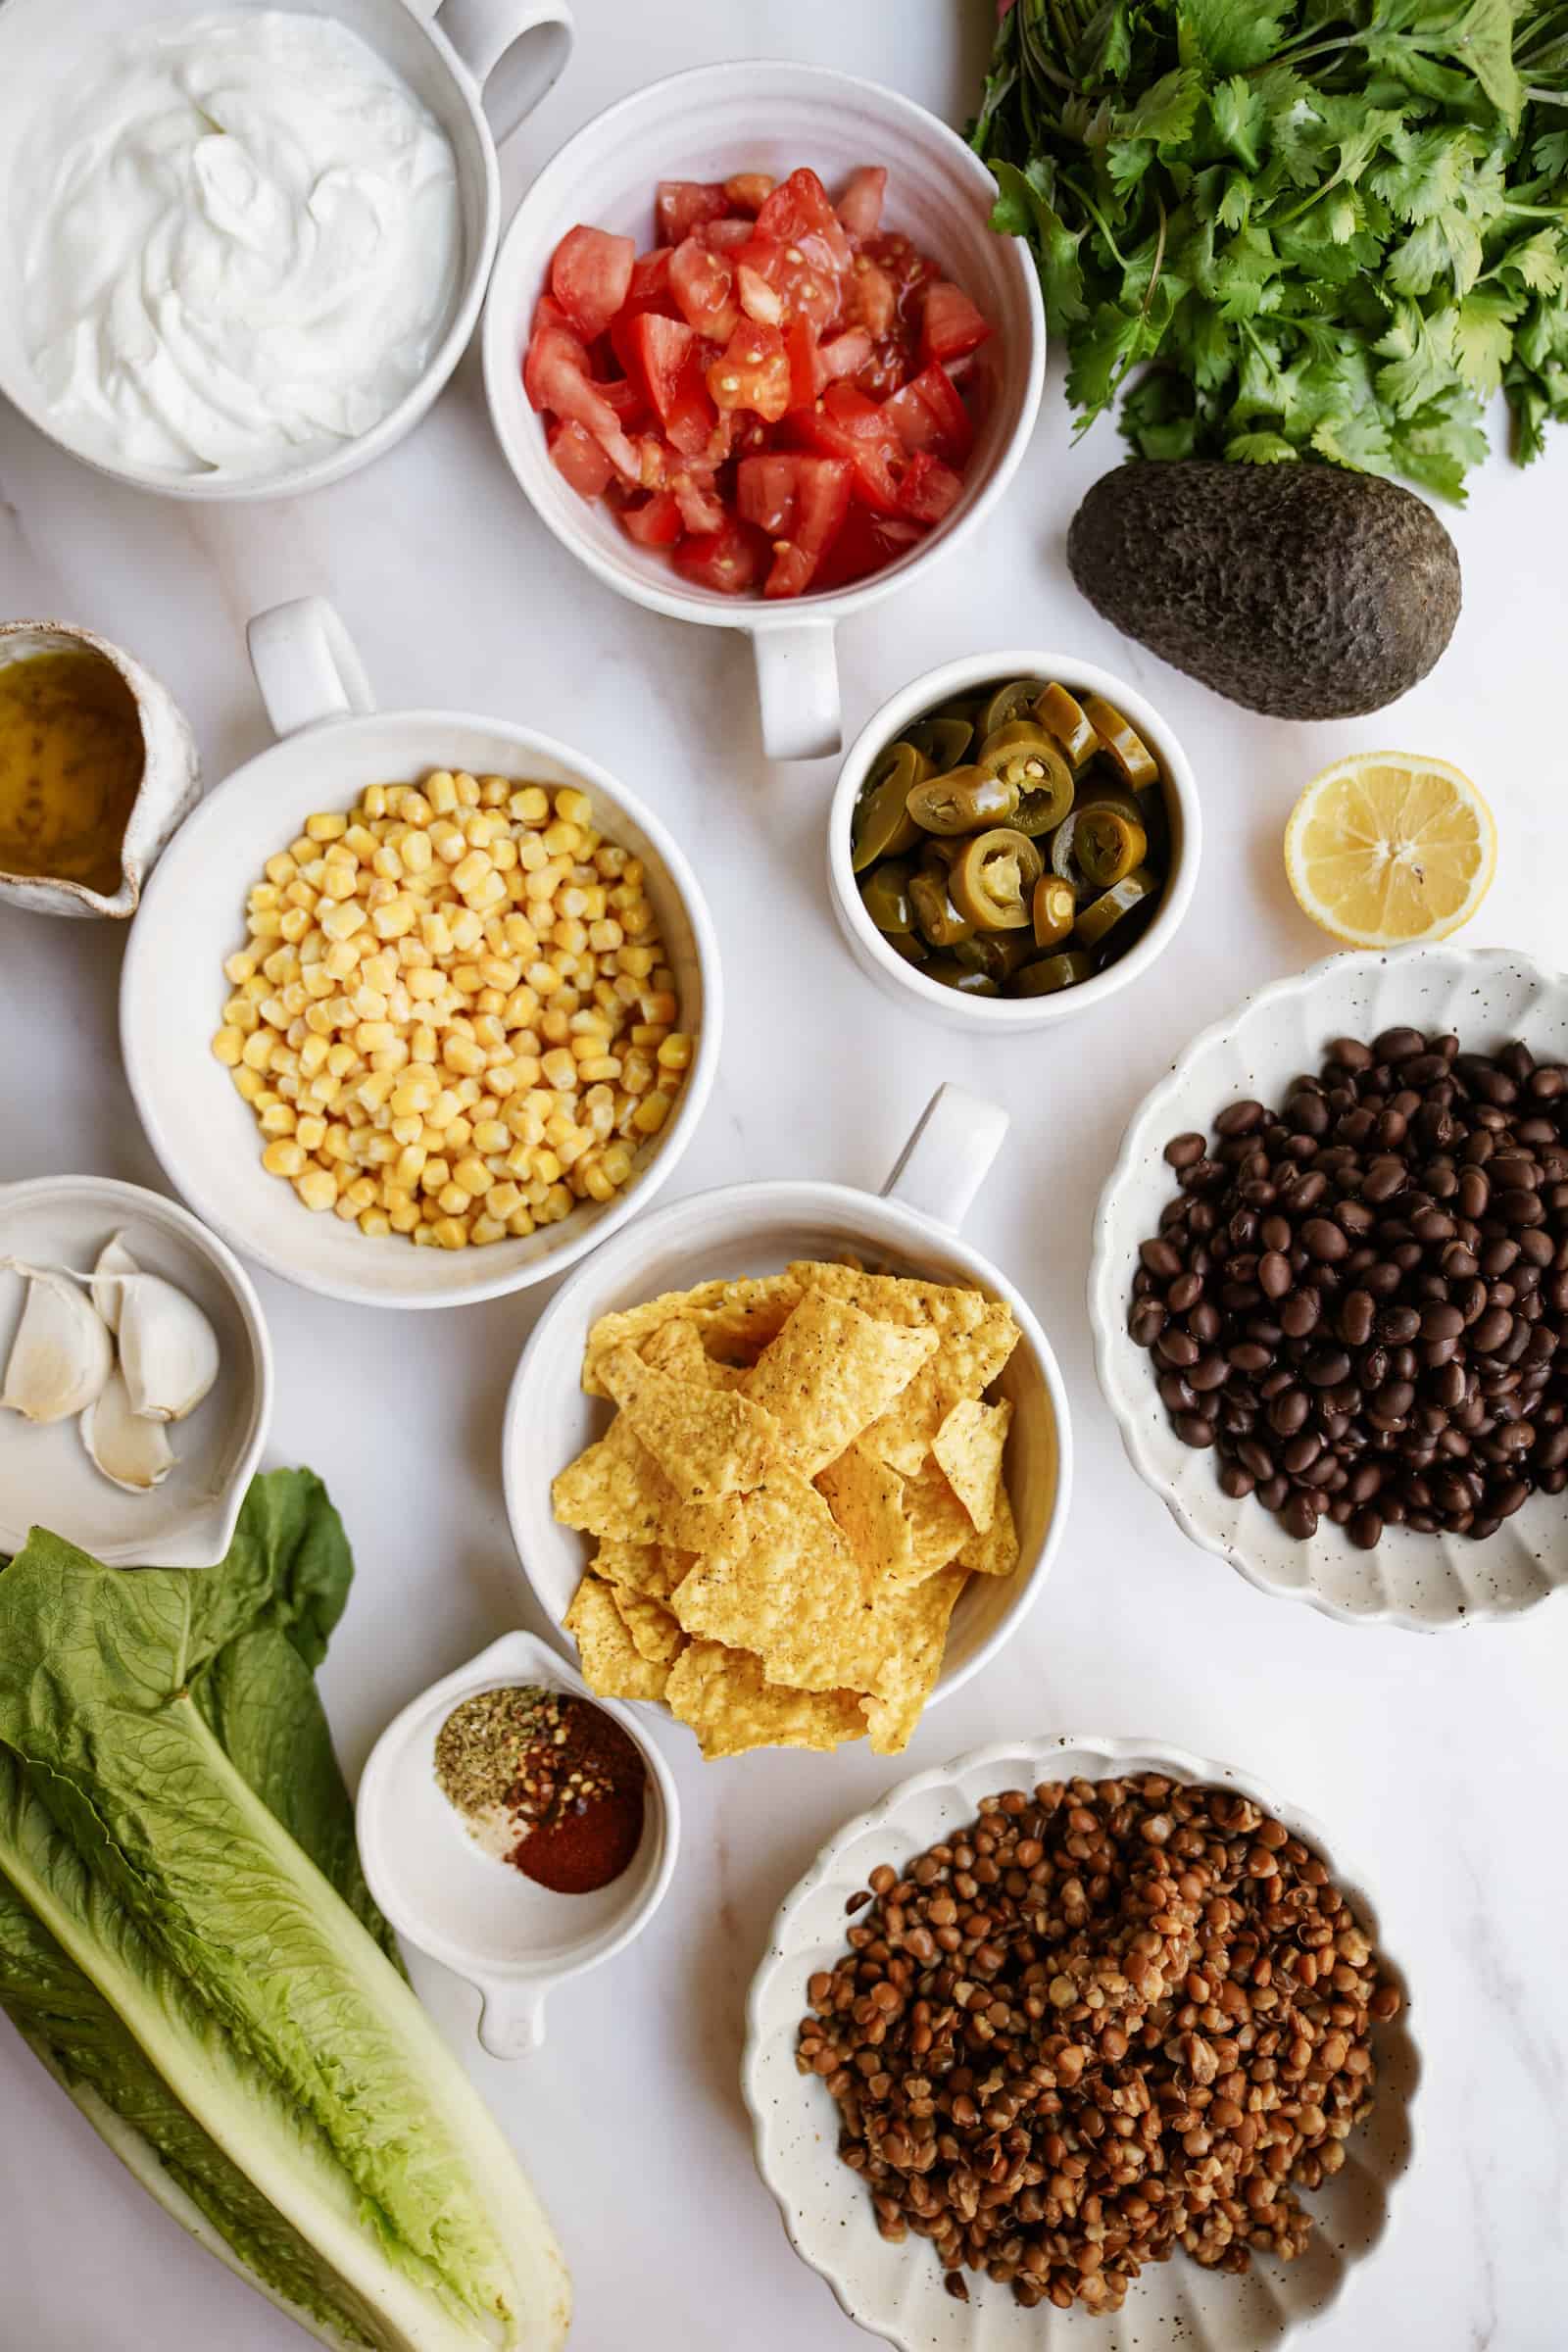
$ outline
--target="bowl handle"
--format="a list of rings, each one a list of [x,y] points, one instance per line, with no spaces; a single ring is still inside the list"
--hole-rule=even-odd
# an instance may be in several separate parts
[[[352,639],[334,607],[322,597],[315,596],[285,602],[254,616],[247,625],[247,643],[252,668],[271,725],[279,739],[340,717],[367,714],[375,709],[374,697]]]
[[[439,25],[480,88],[484,111],[497,146],[503,144],[553,86],[570,58],[574,36],[573,19],[565,0],[443,0],[438,11]]]
[[[481,2044],[491,2056],[508,2060],[526,2056],[540,2048],[544,2039],[544,1992],[539,1986],[507,1984],[492,1981],[481,1983],[482,2007],[478,2033]]]
[[[882,1189],[882,1197],[954,1233],[959,1229],[1008,1129],[1009,1117],[1001,1107],[950,1082],[937,1089]]]
[[[760,705],[761,732],[765,759],[773,762],[816,759],[836,754],[842,747],[840,697],[833,625],[826,621],[801,621],[755,630],[753,638]]]

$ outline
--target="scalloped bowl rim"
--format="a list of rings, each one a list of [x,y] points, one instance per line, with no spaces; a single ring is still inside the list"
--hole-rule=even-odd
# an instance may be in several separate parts
[[[1120,1777],[1131,1771],[1156,1771],[1202,1785],[1229,1785],[1260,1805],[1330,1863],[1337,1884],[1351,1901],[1406,1999],[1388,2034],[1396,2036],[1410,2080],[1403,2100],[1405,2143],[1400,2159],[1384,2175],[1385,2206],[1376,2233],[1362,2253],[1343,2260],[1333,2291],[1316,2310],[1286,2320],[1280,2340],[1320,2323],[1342,2300],[1351,2278],[1379,2248],[1391,2228],[1393,2190],[1413,2166],[1416,2144],[1413,2117],[1425,2072],[1421,2049],[1409,2026],[1408,1979],[1380,1936],[1377,1911],[1357,1871],[1342,1868],[1325,1833],[1312,1815],[1278,1800],[1266,1784],[1246,1770],[1138,1737],[1066,1734],[983,1744],[900,1782],[872,1806],[851,1819],[831,1837],[777,1908],[748,1994],[740,2087],[752,2125],[756,2169],[776,2205],[792,2251],[826,2282],[848,2319],[904,2352],[927,2352],[905,2332],[900,2318],[880,2319],[858,2307],[849,2270],[854,2260],[853,2239],[841,2268],[819,2261],[802,2244],[790,2192],[771,2164],[767,2136],[773,2123],[758,2081],[768,2037],[761,2014],[781,1972],[789,1971],[794,1926],[808,1899],[829,1879],[849,1847],[929,1792],[956,1790],[967,1777],[1027,1763],[1038,1778]],[[944,2298],[941,2270],[930,2264],[930,2293]],[[1104,1765],[1103,1772],[1084,1774],[1084,1761]],[[791,2005],[798,2014],[805,1997],[803,1979],[799,1996]]]
[[[1528,978],[1544,995],[1560,995],[1568,1028],[1568,977],[1525,955],[1504,949],[1458,949],[1439,942],[1391,951],[1342,951],[1258,988],[1199,1033],[1133,1110],[1096,1210],[1087,1296],[1097,1377],[1132,1465],[1194,1544],[1224,1560],[1261,1593],[1305,1605],[1336,1622],[1353,1626],[1380,1625],[1428,1635],[1515,1618],[1553,1596],[1554,1585],[1513,1604],[1468,1601],[1464,1609],[1443,1617],[1419,1617],[1395,1602],[1355,1609],[1311,1587],[1300,1589],[1282,1582],[1221,1531],[1200,1523],[1151,1453],[1144,1427],[1128,1403],[1116,1359],[1123,1342],[1125,1298],[1108,1291],[1114,1272],[1114,1231],[1119,1199],[1152,1129],[1178,1132],[1170,1122],[1200,1056],[1236,1034],[1245,1021],[1306,998],[1348,965],[1400,972],[1423,962],[1446,962],[1483,977],[1503,968]]]

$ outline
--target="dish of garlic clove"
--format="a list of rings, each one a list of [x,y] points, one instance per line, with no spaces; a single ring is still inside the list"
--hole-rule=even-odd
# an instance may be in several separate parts
[[[0,1265],[27,1283],[25,1302],[7,1357],[0,1405],[40,1426],[76,1416],[85,1451],[99,1473],[125,1492],[146,1494],[163,1482],[178,1458],[167,1428],[188,1417],[210,1392],[220,1368],[218,1340],[204,1312],[177,1286],[140,1267],[118,1232],[106,1243],[90,1272],[5,1256]]]

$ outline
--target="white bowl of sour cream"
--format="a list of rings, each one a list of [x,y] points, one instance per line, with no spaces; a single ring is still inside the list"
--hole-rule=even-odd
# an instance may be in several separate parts
[[[333,0],[332,6],[267,7],[248,0],[172,12],[165,0],[8,0],[0,10],[0,389],[43,433],[99,470],[142,488],[181,498],[241,500],[296,494],[333,481],[390,448],[424,415],[454,370],[483,300],[500,224],[496,147],[560,74],[572,38],[566,0],[447,0],[438,22],[420,23],[400,0]]]

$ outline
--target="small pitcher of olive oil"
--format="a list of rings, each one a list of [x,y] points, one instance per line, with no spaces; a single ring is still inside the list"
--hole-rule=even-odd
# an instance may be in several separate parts
[[[85,631],[44,621],[0,622],[0,901],[43,913],[126,919],[135,911],[144,880],[160,851],[200,796],[199,764],[189,726],[164,686],[120,649]]]

